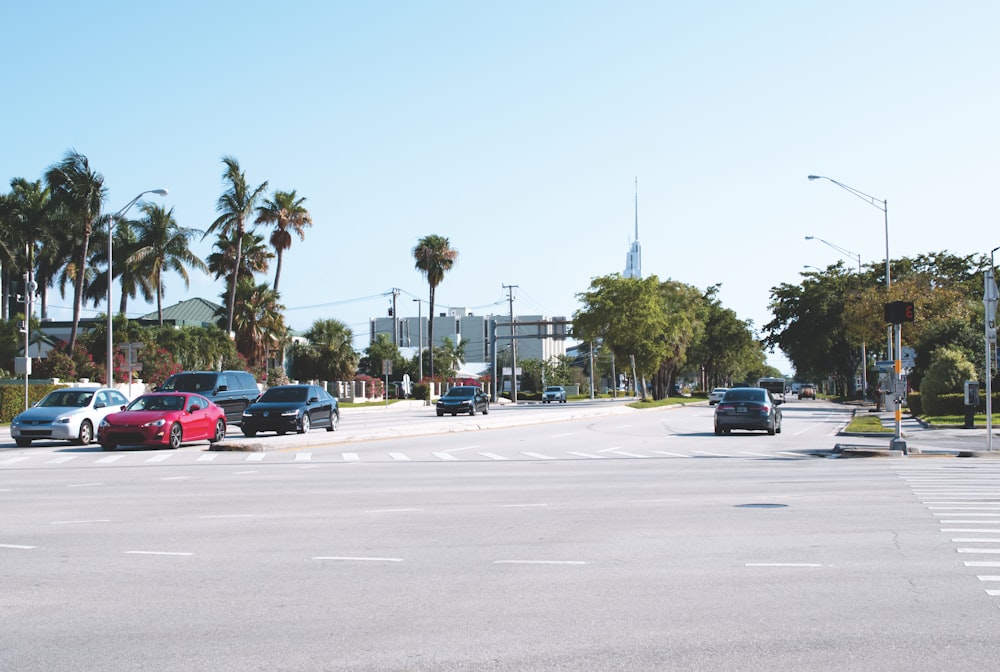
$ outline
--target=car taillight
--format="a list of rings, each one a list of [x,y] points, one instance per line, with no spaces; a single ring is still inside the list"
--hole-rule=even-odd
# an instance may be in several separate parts
[[[731,404],[724,404],[720,403],[716,406],[718,411],[728,410],[732,410],[736,407]]]

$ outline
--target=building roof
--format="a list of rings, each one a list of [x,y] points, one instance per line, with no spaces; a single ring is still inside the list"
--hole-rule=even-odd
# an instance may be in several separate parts
[[[223,306],[201,298],[194,298],[163,308],[163,321],[171,321],[177,326],[197,326],[206,327],[218,325],[218,315]],[[154,311],[138,318],[142,320],[158,320],[158,313]]]

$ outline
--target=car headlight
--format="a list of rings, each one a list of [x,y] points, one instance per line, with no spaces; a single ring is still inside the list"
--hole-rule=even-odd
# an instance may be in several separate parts
[[[242,414],[242,417],[252,417],[252,413],[247,409],[245,409]]]
[[[55,423],[62,424],[66,424],[70,423],[73,419],[73,417],[71,416],[61,416],[63,417],[58,417],[55,421]]]
[[[110,427],[110,423],[108,422],[106,418],[102,418],[99,424],[99,428],[108,428]]]
[[[298,411],[297,409],[293,409],[291,410],[286,410],[281,412],[281,416],[284,417],[294,417],[298,415]]]
[[[20,424],[20,415],[16,415],[11,419],[11,424],[14,425]]]
[[[154,421],[149,422],[144,424],[143,427],[161,427],[166,424],[166,420],[161,418]]]

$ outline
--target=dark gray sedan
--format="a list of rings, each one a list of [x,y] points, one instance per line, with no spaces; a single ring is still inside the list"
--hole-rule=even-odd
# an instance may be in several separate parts
[[[729,434],[732,429],[767,431],[769,435],[780,433],[782,416],[779,404],[766,388],[730,388],[716,407],[714,417],[714,431],[716,435]]]
[[[339,425],[340,418],[338,400],[317,385],[295,384],[272,387],[265,392],[243,412],[241,426],[243,434],[250,438],[263,431],[273,431],[280,435],[290,432],[307,433],[312,427],[323,428],[331,432],[336,430]]]

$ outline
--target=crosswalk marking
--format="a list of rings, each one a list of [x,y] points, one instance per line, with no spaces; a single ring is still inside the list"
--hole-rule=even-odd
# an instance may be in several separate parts
[[[295,457],[295,461],[299,462],[302,461],[311,461],[312,457],[312,453],[304,452],[299,452],[301,453],[296,453]]]
[[[343,452],[342,455],[344,462],[353,462],[360,461],[360,458],[358,454],[353,452]]]
[[[489,458],[489,459],[501,461],[505,460],[509,460],[509,458],[494,453],[484,452],[480,452],[479,455]]]
[[[160,453],[149,458],[144,461],[150,463],[156,463],[165,461],[170,458],[172,454],[168,453]]]
[[[454,461],[458,459],[457,457],[450,453],[437,452],[433,452],[432,455],[442,460],[447,461]]]
[[[78,455],[65,455],[63,456],[57,457],[47,461],[47,463],[52,464],[61,464],[70,461],[79,457]]]
[[[537,459],[551,460],[556,458],[539,453],[533,452],[522,451],[521,454],[530,457]]]
[[[214,452],[210,452],[199,456],[196,461],[203,462],[207,462],[214,461],[218,457],[219,453]]]
[[[393,460],[400,461],[410,461],[410,457],[403,453],[395,452],[389,452],[388,454]]]
[[[116,455],[112,455],[103,457],[96,460],[97,463],[108,464],[115,462],[124,458],[126,456],[123,454]]]
[[[247,462],[260,462],[264,460],[267,454],[268,453],[262,452],[257,452],[248,454],[245,460]]]

